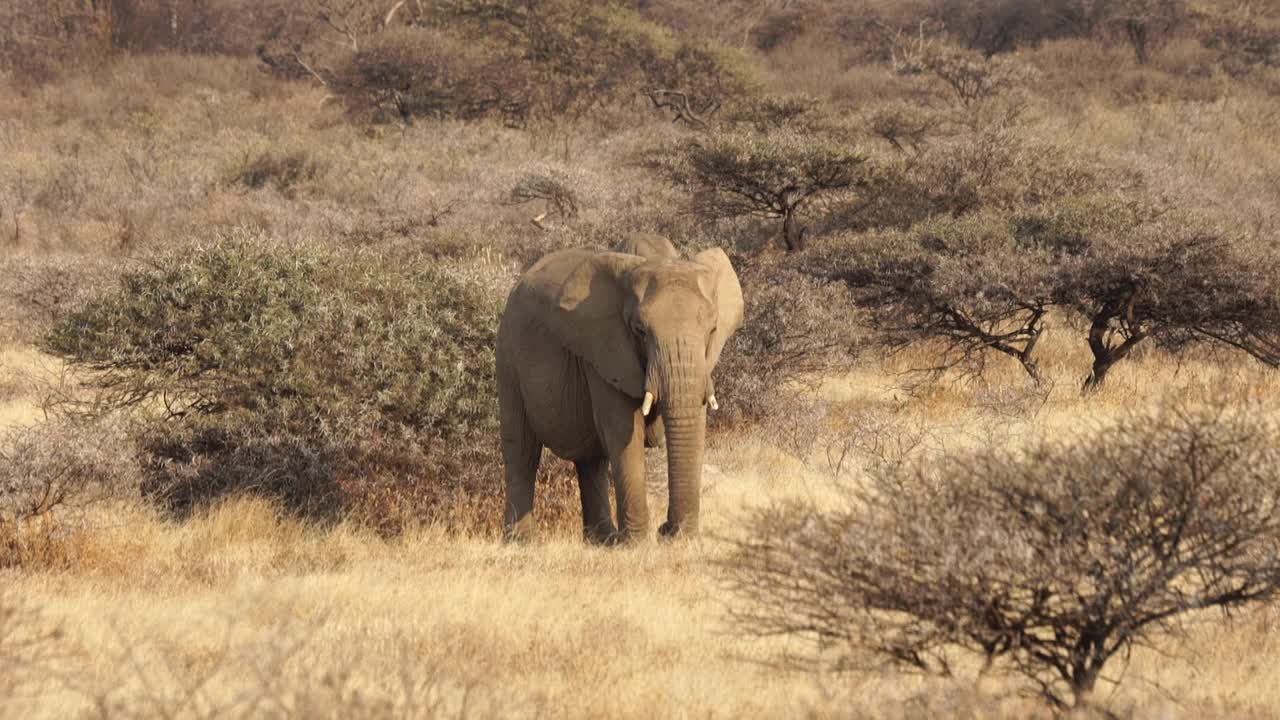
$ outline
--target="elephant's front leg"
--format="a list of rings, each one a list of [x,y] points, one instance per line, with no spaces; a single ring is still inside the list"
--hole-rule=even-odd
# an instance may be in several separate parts
[[[645,421],[638,408],[639,402],[614,389],[593,373],[590,381],[594,416],[598,432],[613,472],[617,510],[617,525],[621,541],[649,538],[649,514],[647,504],[644,449],[645,443]]]
[[[647,492],[645,475],[644,436],[644,417],[636,410],[632,410],[632,432],[626,444],[616,452],[610,451],[610,461],[614,475],[619,530],[624,541],[647,539],[649,534],[649,513],[647,505]]]

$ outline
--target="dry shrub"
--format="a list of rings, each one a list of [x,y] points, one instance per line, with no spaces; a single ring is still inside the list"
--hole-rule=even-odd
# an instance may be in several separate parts
[[[908,170],[916,189],[927,199],[930,214],[945,213],[956,216],[982,208],[1010,209],[1025,204],[1038,204],[1064,197],[1128,187],[1138,183],[1132,174],[1111,170],[1091,154],[1068,145],[1035,139],[1021,127],[987,127],[932,145]],[[902,198],[903,207],[911,207],[910,199]]]
[[[936,375],[953,368],[975,376],[982,374],[992,353],[1000,353],[1018,361],[1033,381],[1040,382],[1041,374],[1035,352],[1060,281],[1065,277],[1059,249],[1047,243],[1037,243],[1016,231],[1016,221],[998,211],[987,210],[956,218],[943,215],[918,223],[906,232],[889,231],[840,237],[808,262],[812,273],[845,281],[854,303],[865,311],[879,343],[891,352],[932,339],[938,341],[932,364],[915,370]]]
[[[0,259],[0,308],[5,320],[0,320],[0,334],[13,340],[26,341],[33,339],[55,322],[65,312],[90,296],[114,273],[116,264],[107,258],[84,255],[64,255],[49,257],[34,257],[27,255],[15,255]]]
[[[944,115],[929,108],[899,101],[882,106],[871,111],[867,117],[867,127],[872,134],[886,141],[895,149],[901,152],[911,151],[917,154],[944,124]]]
[[[1133,51],[1139,65],[1148,63],[1153,53],[1171,40],[1179,30],[1188,24],[1192,17],[1192,6],[1187,0],[1115,0],[1105,14],[1106,29],[1110,31],[1113,37],[1120,37]]]
[[[845,401],[834,400],[824,396],[820,387],[793,386],[773,395],[767,413],[753,420],[753,425],[770,445],[798,460],[806,467],[834,481],[844,481],[871,473],[883,472],[936,455],[942,447],[939,429],[907,411],[905,405],[869,402],[864,398]]]
[[[40,685],[46,683],[55,670],[58,657],[57,646],[63,635],[61,629],[51,624],[28,602],[9,589],[0,589],[0,666],[5,669],[0,674],[0,715],[16,717],[23,701],[40,692]]]
[[[291,5],[275,0],[109,0],[113,8],[113,42],[115,47],[133,52],[175,51],[189,53],[248,55],[280,24],[286,21]]]
[[[262,495],[280,502],[287,512],[327,523],[340,520],[390,536],[412,528],[435,527],[454,533],[495,537],[503,514],[502,471],[497,451],[497,435],[470,438],[471,448],[450,448],[428,441],[406,429],[384,434],[360,425],[340,434],[329,428],[295,430],[296,419],[267,416],[220,420],[205,424],[189,422],[181,429],[162,428],[143,436],[142,445],[149,453],[143,492],[185,515],[236,494]],[[581,532],[581,521],[576,476],[569,463],[543,462],[537,482],[540,524],[553,534]]]
[[[817,280],[768,257],[745,258],[734,259],[746,300],[744,324],[732,337],[714,374],[721,410],[711,417],[716,426],[729,427],[758,422],[769,417],[786,418],[793,409],[788,401],[810,381],[848,368],[862,335],[859,317],[842,286]]]
[[[410,121],[416,116],[471,118],[498,116],[511,125],[523,127],[529,120],[576,119],[605,107],[628,102],[636,92],[650,89],[680,93],[698,107],[712,107],[745,88],[741,65],[726,50],[657,26],[618,3],[553,0],[535,3],[500,1],[479,3],[435,0],[399,15],[409,22],[383,29],[378,21],[369,22],[368,3],[348,2],[346,16],[359,16],[353,26],[322,6],[316,16],[324,21],[307,26],[326,25],[344,39],[352,51],[336,59],[330,73],[316,63],[306,69],[330,84],[356,110],[376,109],[382,118]],[[293,53],[301,65],[304,52],[334,54],[319,47],[334,40],[323,35],[297,39],[306,51]]]
[[[350,718],[364,720],[392,717],[415,718],[503,718],[519,710],[536,709],[543,698],[536,693],[513,689],[495,682],[493,677],[456,662],[439,647],[422,647],[417,639],[347,638],[337,662],[317,673],[313,663],[327,618],[324,613],[309,612],[261,618],[250,612],[206,625],[210,632],[199,641],[113,629],[94,651],[116,660],[119,670],[101,678],[93,672],[65,679],[66,691],[83,704],[83,717],[123,717],[156,720],[178,717],[203,718]]]
[[[928,75],[942,82],[960,103],[967,106],[1025,87],[1035,80],[1035,68],[1005,56],[991,57],[943,44],[922,41],[913,45],[905,45],[896,70],[905,75]]]
[[[409,528],[435,527],[450,532],[496,539],[506,505],[501,485],[502,469],[489,459],[482,463],[444,461],[413,445],[378,440],[345,448],[344,468],[335,481],[345,519],[388,536]],[[581,505],[576,473],[572,464],[545,453],[536,478],[539,528],[549,537],[576,537],[582,533]],[[424,474],[424,468],[434,468],[431,474]]]
[[[966,125],[973,119],[968,113],[915,111],[901,115],[891,106],[870,115],[871,131],[892,143],[911,147],[913,151],[874,161],[866,186],[855,200],[836,205],[814,232],[831,233],[892,228],[903,230],[938,215],[960,216],[983,210],[1007,211],[1089,193],[1126,191],[1143,187],[1141,178],[1131,171],[1111,169],[1096,156],[1069,144],[1038,139],[1022,124],[980,122],[976,127]]]
[[[524,124],[531,110],[529,88],[533,81],[517,59],[430,29],[416,28],[383,32],[336,67],[330,85],[353,113],[379,120],[401,120],[412,123],[413,118],[452,118],[471,120],[493,115],[515,125]]]
[[[987,57],[1037,45],[1045,40],[1088,32],[1091,24],[1098,22],[1096,7],[1107,3],[1081,2],[1077,0],[942,0],[934,3],[933,17],[940,21],[955,40]]]
[[[225,171],[224,182],[228,185],[239,185],[249,189],[258,189],[269,186],[287,197],[292,196],[298,184],[315,180],[325,172],[325,165],[309,151],[301,149],[287,150],[266,149],[256,153],[247,154]]]
[[[1107,198],[1091,198],[1049,206],[1023,219],[1023,230],[1045,245],[1061,248],[1074,257],[1063,264],[1063,275],[1056,280],[1055,299],[1089,321],[1088,342],[1095,361],[1085,388],[1100,385],[1111,368],[1147,338],[1175,352],[1196,345],[1213,345],[1247,354],[1270,367],[1280,367],[1280,298],[1273,285],[1280,259],[1271,249],[1247,243],[1198,216],[1171,211],[1161,212]]]
[[[23,83],[36,84],[52,81],[64,70],[74,67],[84,67],[100,61],[112,50],[110,3],[73,0],[7,0],[0,7],[0,72],[12,72]]]
[[[952,675],[980,665],[982,674],[1021,677],[1027,691],[1060,710],[1091,706],[1102,671],[1137,645],[1163,645],[1204,609],[1230,609],[1265,603],[1280,594],[1280,465],[1276,428],[1254,411],[1188,411],[1175,408],[1153,415],[1133,415],[1117,425],[1095,429],[1076,442],[1043,441],[1022,451],[989,451],[974,455],[951,455],[926,465],[890,466],[850,491],[848,508],[828,512],[796,501],[754,511],[744,537],[733,541],[723,572],[742,603],[732,611],[742,632],[757,636],[792,635],[817,641],[814,652],[795,659],[832,661],[840,668],[891,666],[922,673]]]
[[[939,444],[936,434],[922,419],[912,416],[901,407],[868,408],[860,405],[855,407],[835,408],[832,419],[822,431],[814,434],[816,444],[822,451],[821,457],[828,475],[833,479],[896,471],[911,462],[919,462],[926,454],[937,451]]]
[[[9,431],[0,438],[0,568],[8,566],[30,567],[63,566],[76,562],[78,541],[86,531],[87,513],[94,506],[136,495],[140,474],[132,443],[117,423],[89,424],[64,420],[54,420],[35,426]]]
[[[518,205],[542,200],[544,212],[535,220],[535,224],[540,222],[542,218],[554,211],[561,220],[570,220],[579,214],[579,200],[568,179],[560,173],[553,172],[549,174],[531,174],[523,176],[511,189],[505,201],[509,205]]]
[[[832,124],[832,119],[818,99],[802,95],[782,95],[764,94],[744,97],[734,102],[722,112],[719,119],[723,125],[730,128],[741,126],[763,133],[785,128],[804,130],[825,130]]]
[[[1272,287],[1279,258],[1263,247],[1252,246],[1197,217],[1160,208],[1147,198],[1113,194],[1077,196],[1007,212],[992,206],[957,218],[938,215],[907,230],[843,235],[806,260],[809,273],[846,282],[853,302],[867,313],[881,343],[891,350],[935,340],[936,360],[922,370],[938,373],[955,368],[980,376],[993,353],[1016,359],[1034,382],[1042,380],[1036,351],[1049,313],[1061,311],[1081,321],[1075,329],[1085,335],[1095,361],[1085,389],[1098,387],[1112,367],[1147,339],[1176,351],[1201,343],[1241,351],[1270,366],[1280,366],[1280,301]]]
[[[1204,46],[1217,52],[1222,67],[1233,76],[1243,76],[1259,68],[1272,68],[1280,66],[1280,14],[1264,3],[1242,2],[1210,14],[1202,22],[1200,39]]]

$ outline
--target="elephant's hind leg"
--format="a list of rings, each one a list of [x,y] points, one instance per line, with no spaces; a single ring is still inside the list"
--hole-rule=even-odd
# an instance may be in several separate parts
[[[617,532],[612,520],[609,496],[608,458],[602,457],[575,461],[580,489],[583,515],[584,535],[589,541],[601,543],[612,542]]]
[[[533,513],[536,476],[543,448],[525,419],[522,405],[517,398],[511,398],[500,392],[501,445],[505,469],[505,494],[504,537],[509,541],[528,541],[536,538],[537,528]]]

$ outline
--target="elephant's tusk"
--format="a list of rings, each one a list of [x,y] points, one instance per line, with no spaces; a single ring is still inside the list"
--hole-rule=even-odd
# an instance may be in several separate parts
[[[648,416],[652,408],[655,397],[652,392],[646,391],[643,401],[642,408],[642,413],[644,416]]]
[[[708,396],[707,404],[712,411],[718,411],[719,407],[718,403],[714,394]]]

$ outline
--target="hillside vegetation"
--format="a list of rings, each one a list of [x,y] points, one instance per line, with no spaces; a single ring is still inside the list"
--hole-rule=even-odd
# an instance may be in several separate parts
[[[0,668],[0,717],[871,716],[1273,717],[1280,563],[1280,425],[1280,7],[1239,0],[734,0],[714,4],[684,0],[15,0],[0,6]],[[521,271],[552,249],[611,246],[631,232],[661,233],[685,251],[724,247],[742,279],[747,315],[716,372],[701,539],[612,550],[584,546],[571,466],[544,462],[537,507],[549,539],[532,547],[503,546],[492,341],[505,296]],[[661,451],[649,461],[654,503],[664,504]]]

